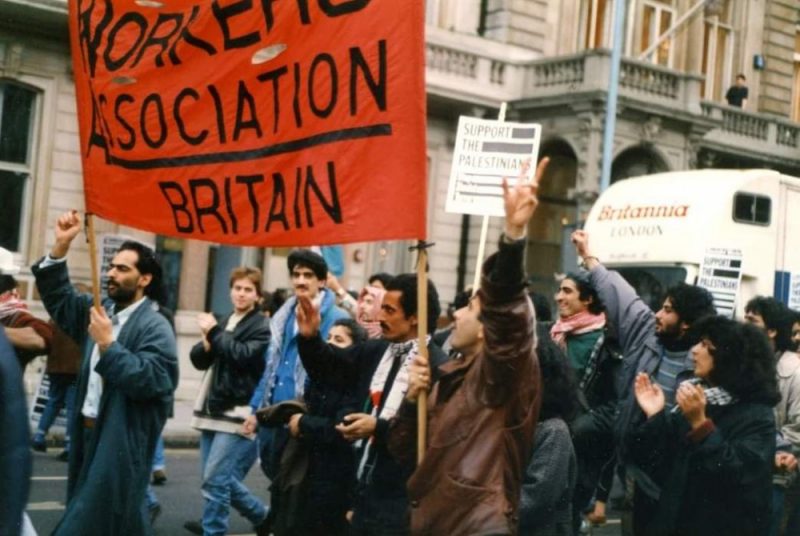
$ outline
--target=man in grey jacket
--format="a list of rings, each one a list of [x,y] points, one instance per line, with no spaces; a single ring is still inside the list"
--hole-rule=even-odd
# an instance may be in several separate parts
[[[624,360],[620,380],[620,395],[615,427],[615,433],[618,445],[633,425],[646,419],[636,402],[632,387],[636,374],[646,372],[664,391],[668,404],[673,405],[677,388],[680,382],[692,376],[693,364],[689,351],[694,342],[690,327],[699,318],[716,313],[711,295],[706,289],[681,283],[669,288],[660,310],[654,313],[636,293],[634,289],[619,273],[606,269],[590,251],[588,232],[579,229],[573,233],[571,239],[590,274],[590,279],[606,309],[607,322],[615,329]],[[634,482],[634,527],[637,519],[648,516],[648,506],[656,502],[660,491],[659,483],[630,463],[623,449],[618,447],[621,464],[629,481]]]

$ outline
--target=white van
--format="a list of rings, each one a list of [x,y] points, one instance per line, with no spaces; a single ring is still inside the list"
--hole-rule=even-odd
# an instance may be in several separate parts
[[[755,295],[770,295],[786,303],[800,299],[800,179],[769,170],[730,170],[708,169],[656,174],[618,181],[603,193],[594,204],[586,222],[591,250],[606,266],[618,270],[637,290],[642,298],[655,309],[659,308],[665,290],[680,280],[694,285],[698,278],[701,264],[710,247],[741,251],[741,284],[735,306],[736,316],[742,318],[745,303]]]

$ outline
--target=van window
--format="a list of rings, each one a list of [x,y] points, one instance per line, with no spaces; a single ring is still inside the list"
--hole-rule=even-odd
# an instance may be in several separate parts
[[[674,266],[670,267],[613,267],[633,287],[640,298],[655,312],[659,310],[663,303],[667,289],[680,282],[685,282],[687,274],[686,268]]]
[[[749,193],[739,192],[734,195],[734,202],[733,219],[737,222],[758,225],[769,225],[771,220],[771,199],[765,196],[757,195]]]

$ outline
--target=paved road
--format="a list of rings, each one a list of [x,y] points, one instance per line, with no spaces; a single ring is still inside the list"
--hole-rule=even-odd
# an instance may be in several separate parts
[[[162,486],[154,487],[162,505],[162,513],[155,523],[155,535],[160,536],[187,536],[191,534],[181,527],[186,520],[200,518],[202,512],[203,502],[200,492],[199,457],[199,450],[174,450],[168,449],[166,453],[168,481]],[[58,461],[53,457],[61,450],[52,448],[47,454],[34,453],[33,478],[29,500],[28,512],[36,529],[41,536],[50,534],[63,514],[66,489],[66,463]],[[268,500],[267,481],[258,467],[254,467],[247,476],[246,484],[253,492],[266,501]],[[234,511],[230,519],[230,535],[253,534],[252,525]]]
[[[203,503],[200,493],[199,452],[195,449],[168,449],[166,453],[168,480],[165,485],[154,487],[162,505],[162,513],[155,523],[155,535],[160,536],[187,536],[191,534],[183,529],[183,523],[190,519],[200,519]],[[33,478],[29,500],[28,512],[37,531],[42,536],[50,534],[63,514],[66,489],[66,463],[57,461],[54,457],[60,450],[51,448],[47,454],[34,453]],[[247,486],[266,502],[268,501],[267,482],[258,467],[254,467],[250,472],[246,481]],[[233,511],[230,520],[230,535],[253,534],[252,526],[243,518]],[[592,536],[619,535],[619,517],[613,514],[607,525],[593,530]]]

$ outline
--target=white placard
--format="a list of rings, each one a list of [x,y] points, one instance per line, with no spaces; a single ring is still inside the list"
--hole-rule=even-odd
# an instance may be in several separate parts
[[[538,154],[541,135],[541,126],[537,124],[511,123],[460,116],[452,166],[445,208],[446,212],[502,217],[504,213],[502,194],[502,179],[506,177],[515,181],[526,160],[531,160],[530,173],[534,173]]]
[[[734,248],[707,248],[701,267],[697,285],[706,288],[712,294],[717,313],[732,318],[735,310],[741,281],[742,268],[742,255],[741,250]]]
[[[40,376],[38,387],[30,405],[30,410],[29,421],[32,429],[37,429],[45,407],[49,400],[49,392],[50,380],[48,374],[44,373]],[[66,399],[64,405],[60,410],[55,420],[51,426],[50,432],[57,431],[64,433],[67,427],[66,414]]]
[[[790,278],[788,300],[788,307],[796,311],[800,311],[800,272],[792,272]]]

